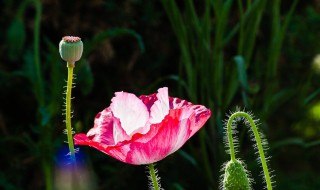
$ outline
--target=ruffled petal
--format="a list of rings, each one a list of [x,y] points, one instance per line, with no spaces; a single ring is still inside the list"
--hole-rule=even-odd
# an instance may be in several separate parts
[[[156,94],[157,99],[152,106],[150,110],[150,123],[153,124],[160,123],[169,112],[169,102],[168,89],[169,88],[166,87],[158,89],[158,91],[157,96]]]
[[[194,124],[191,128],[192,132],[192,135],[198,131],[205,123],[211,115],[211,111],[204,106],[200,105],[194,105],[191,103],[185,100],[182,100],[178,98],[174,98],[170,97],[169,100],[170,109],[180,109],[178,108],[184,109],[188,108],[193,110],[191,111],[195,113],[195,126]],[[185,116],[188,117],[188,114]]]
[[[146,112],[151,111],[150,116],[151,120],[147,119],[144,128],[148,127],[148,131],[144,133],[138,132],[142,127],[133,130],[131,135],[128,135],[123,127],[123,120],[121,118],[125,116],[130,118],[124,121],[124,123],[130,121],[134,123],[135,127],[140,126],[132,118],[132,116],[123,114],[131,114],[130,111],[137,111],[143,106],[139,105],[135,110],[131,110],[132,107],[141,103],[130,104],[128,100],[136,101],[136,96],[135,98],[125,93],[118,93],[113,100],[114,105],[104,110],[97,115],[94,127],[89,131],[87,135],[81,134],[75,135],[75,144],[80,145],[87,145],[95,148],[123,162],[136,165],[153,163],[158,161],[173,153],[183,146],[187,140],[195,134],[205,123],[211,115],[210,110],[201,105],[193,105],[187,101],[168,97],[167,88],[158,89],[158,93],[148,96],[140,96],[141,102],[144,106]],[[117,106],[127,107],[131,108],[118,108]],[[113,109],[118,111],[118,113],[113,113]],[[158,122],[153,123],[149,121]],[[166,109],[168,112],[166,115]]]
[[[211,115],[211,110],[206,108],[205,106],[199,105],[193,105],[191,106],[194,111],[195,115],[195,126],[194,124],[191,128],[191,136],[195,134],[203,125],[204,127],[204,125]]]
[[[155,94],[147,95],[141,95],[139,98],[145,105],[147,108],[150,113],[151,106],[152,107],[154,103],[154,102],[158,100],[157,95],[157,93],[153,93]]]
[[[140,165],[141,164],[147,164],[159,161],[160,160],[173,153],[183,146],[188,139],[194,134],[192,129],[195,129],[196,122],[196,116],[194,112],[192,107],[186,109],[180,109],[170,110],[168,115],[164,119],[161,123],[151,125],[150,130],[147,134],[141,136],[133,137],[130,146],[130,150],[128,153],[127,158],[125,162],[128,163]],[[207,115],[205,119],[207,120],[211,115]]]
[[[115,143],[114,139],[113,132],[114,125],[119,125],[119,121],[115,120],[115,119],[110,109],[111,108],[107,108],[97,114],[94,121],[94,127],[88,131],[87,136],[94,141],[109,145],[114,145]]]
[[[84,134],[76,134],[74,137],[75,146],[76,145],[86,145],[97,149],[102,152],[111,156],[125,163],[127,152],[128,154],[129,148],[128,146],[109,146],[103,143],[102,143],[92,140],[89,138]]]
[[[171,110],[161,123],[150,125],[150,131],[146,134],[135,134],[130,141],[125,141],[118,144],[114,146],[109,146],[103,143],[98,142],[93,139],[88,138],[86,135],[82,134],[75,135],[74,139],[76,145],[88,145],[97,149],[123,162],[136,165],[147,164],[159,161],[177,150],[191,137],[192,130],[190,130],[195,121],[195,117],[194,113],[193,116],[188,118],[185,117],[190,109],[178,109],[174,110]]]
[[[188,102],[189,101],[178,99],[180,98],[170,97],[169,99],[169,103],[170,109],[175,109],[182,108],[189,105],[192,105],[192,103]]]
[[[124,92],[116,92],[114,98],[112,98],[112,102],[110,106],[111,112],[112,110],[113,115],[119,119],[121,124],[121,128],[125,131],[127,135],[131,136],[135,133],[139,132],[140,133],[145,133],[150,129],[145,127],[149,118],[149,113],[147,109],[147,108],[142,101],[133,94]],[[122,138],[122,130],[118,131],[116,127],[114,130],[114,136],[115,142],[116,144],[124,140],[130,140],[127,138]]]

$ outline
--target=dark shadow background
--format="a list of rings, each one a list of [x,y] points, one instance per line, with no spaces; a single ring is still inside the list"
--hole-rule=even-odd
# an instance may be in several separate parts
[[[32,65],[34,56],[34,33],[36,9],[32,2],[22,8],[25,1],[11,0],[0,1],[0,159],[0,189],[45,189],[45,176],[42,169],[43,159],[48,162],[52,170],[52,176],[57,182],[59,169],[65,167],[62,161],[66,152],[63,148],[66,137],[63,133],[64,125],[61,113],[63,101],[63,88],[67,72],[65,64],[60,58],[58,51],[58,43],[64,35],[80,36],[84,43],[85,52],[81,62],[76,64],[77,85],[73,91],[74,129],[77,133],[86,132],[91,128],[95,115],[109,105],[114,92],[125,91],[139,95],[153,93],[160,87],[168,85],[170,95],[190,99],[186,94],[178,92],[179,83],[166,77],[179,75],[180,51],[170,22],[160,1],[136,0],[101,0],[81,1],[41,0],[42,9],[40,33],[40,62],[44,93],[44,106],[40,106],[35,86],[35,70]],[[270,145],[269,153],[272,157],[270,163],[275,175],[276,189],[309,190],[320,189],[320,130],[319,73],[313,59],[320,53],[319,41],[320,37],[320,2],[316,0],[300,1],[289,25],[281,54],[279,72],[283,86],[295,87],[296,81],[309,81],[305,89],[296,89],[295,96],[285,102],[278,108],[273,110],[271,119],[262,122],[270,126],[265,132]],[[220,160],[212,160],[215,185],[211,186],[200,166],[192,164],[192,160],[198,160],[190,151],[191,142],[198,151],[200,138],[196,135],[182,148],[183,152],[177,152],[156,164],[163,187],[168,190],[195,189],[218,189],[220,165],[228,159],[224,151],[216,147],[223,147],[222,142],[208,149],[219,149]],[[85,168],[90,189],[147,189],[148,185],[145,166],[132,166],[120,162],[91,148],[80,147],[79,161]],[[241,158],[245,160],[255,180],[254,189],[262,189],[259,165],[257,165],[249,137],[243,137],[241,143]],[[268,28],[262,23],[257,48],[266,48]],[[93,43],[99,34],[109,31],[108,37]],[[130,29],[130,35],[124,35],[115,29]],[[285,12],[289,7],[290,1],[283,1],[282,8]],[[308,97],[300,97],[299,93],[304,90],[310,92]],[[233,106],[243,105],[240,98],[235,98]],[[254,107],[253,113],[259,117],[259,107]],[[309,104],[300,103],[311,97]],[[183,157],[185,151],[191,158]],[[183,10],[183,1],[177,1],[181,6]],[[267,23],[268,19],[267,14],[263,18]],[[234,52],[232,48],[226,54]],[[250,96],[257,98],[259,94]]]

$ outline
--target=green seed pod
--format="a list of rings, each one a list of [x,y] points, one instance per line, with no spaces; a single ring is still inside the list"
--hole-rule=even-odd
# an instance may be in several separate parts
[[[63,37],[59,44],[59,51],[62,59],[69,63],[73,64],[81,58],[83,50],[83,43],[81,40],[81,38],[72,36],[66,36],[64,37]]]
[[[230,160],[225,166],[225,173],[224,173],[222,185],[224,190],[249,190],[251,189],[250,180],[247,173],[246,169],[244,167],[242,162],[238,160],[234,161]]]

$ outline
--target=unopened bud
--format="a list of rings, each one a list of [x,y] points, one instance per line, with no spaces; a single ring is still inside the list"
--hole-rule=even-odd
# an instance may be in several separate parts
[[[225,166],[225,171],[223,181],[223,189],[228,190],[250,190],[251,188],[250,184],[250,180],[247,173],[246,169],[244,167],[242,162],[238,160],[234,161],[230,160]]]

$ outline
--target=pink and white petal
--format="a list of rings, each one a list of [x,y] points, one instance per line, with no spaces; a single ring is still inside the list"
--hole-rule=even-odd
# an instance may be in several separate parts
[[[130,150],[128,153],[126,161],[128,163],[133,163],[138,165],[143,164],[147,164],[159,161],[180,148],[190,137],[191,132],[190,128],[191,122],[186,120],[179,120],[183,114],[183,109],[177,109],[175,110],[170,110],[169,114],[165,117],[161,123],[151,125],[150,130],[147,134],[137,137],[136,139],[134,135],[130,144]]]
[[[182,100],[178,98],[174,97],[170,97],[169,100],[170,109],[175,109],[182,108],[186,106],[192,105],[191,103],[185,100]]]
[[[182,147],[188,139],[192,136],[191,133],[192,131],[190,129],[193,124],[194,124],[194,120],[191,118],[185,118],[187,119],[180,120],[179,125],[180,125],[178,134],[176,138],[175,142],[173,142],[171,150],[169,153],[170,154],[174,153],[176,151]]]
[[[139,98],[146,106],[149,112],[150,112],[150,110],[155,101],[159,100],[158,99],[156,95],[158,94],[156,93],[149,95],[141,95]]]
[[[203,106],[194,106],[190,104],[187,106],[183,106],[183,108],[181,108],[182,112],[180,116],[180,120],[179,124],[180,126],[177,138],[170,153],[170,154],[176,151],[184,145],[186,141],[192,137],[198,130],[200,130],[211,115],[211,111]]]
[[[114,117],[113,127],[113,131],[114,145],[116,145],[120,142],[128,140],[132,139],[131,138],[131,136],[126,133],[126,131],[122,128],[120,120],[118,118]],[[140,127],[139,129],[141,129]]]
[[[158,124],[154,124],[150,126],[150,131],[145,134],[136,134],[128,141],[119,142],[116,146],[111,146],[94,141],[98,139],[85,136],[87,135],[81,134],[75,135],[75,144],[80,145],[87,145],[95,148],[123,162],[136,165],[147,164],[156,162],[173,153],[184,145],[187,140],[198,130],[202,127],[206,120],[210,117],[211,113],[209,109],[196,106],[191,106],[186,109],[180,109],[170,110],[168,115],[164,118],[162,122]],[[190,110],[193,111],[190,116]]]
[[[158,89],[157,98],[157,99],[152,106],[150,110],[150,118],[149,122],[152,124],[160,123],[169,112],[169,102],[168,89],[169,88],[166,87]]]
[[[194,105],[192,106],[191,106],[194,111],[195,115],[195,126],[194,124],[191,128],[191,137],[195,133],[204,125],[211,115],[211,110],[205,107],[206,106],[198,105]]]
[[[74,136],[74,139],[75,145],[86,145],[97,149],[102,152],[111,156],[123,162],[126,162],[126,155],[127,155],[129,150],[129,146],[109,146],[105,144],[92,140],[89,138],[84,134],[78,134]]]
[[[76,145],[88,145],[88,142],[91,141],[87,136],[86,134],[80,133],[81,134],[76,134],[73,139],[74,139],[75,146]]]
[[[139,130],[145,133],[148,131],[139,128],[143,128],[146,124],[149,118],[149,113],[146,106],[145,105],[142,101],[133,94],[124,92],[116,92],[114,98],[112,98],[112,102],[110,106],[112,112],[115,117],[119,118],[121,123],[121,127],[123,128],[127,135],[131,136],[132,134],[138,130]]]
[[[112,114],[111,110],[108,108],[105,109],[97,114],[94,121],[94,127],[88,131],[87,135],[92,138],[92,140],[102,143],[110,145],[114,145],[115,144],[113,135],[114,117]]]
[[[118,143],[119,141],[130,140],[131,136],[127,135],[125,131],[122,129],[121,124],[119,119],[113,116],[113,113],[112,113],[110,108],[107,108],[101,112],[99,112],[95,118],[94,123],[94,127],[88,131],[87,135],[91,140],[108,145],[114,145]]]

